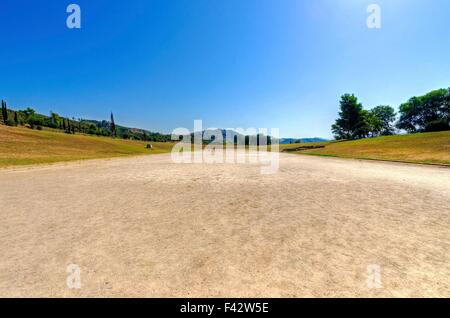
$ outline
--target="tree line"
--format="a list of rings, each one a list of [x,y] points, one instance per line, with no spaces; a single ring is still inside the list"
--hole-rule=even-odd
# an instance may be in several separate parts
[[[94,120],[69,118],[61,116],[54,112],[50,112],[49,117],[38,113],[33,109],[29,107],[23,110],[16,110],[8,109],[6,102],[2,100],[2,107],[0,123],[10,126],[24,126],[33,129],[41,130],[45,127],[62,131],[68,134],[75,134],[79,133],[84,134],[117,138],[156,142],[167,142],[171,141],[171,135],[165,135],[158,133],[154,133],[139,129],[133,129],[121,126],[115,124],[114,116],[111,112],[111,121],[98,121]]]
[[[422,96],[410,98],[407,102],[399,106],[399,114],[396,113],[393,107],[387,105],[377,106],[370,110],[366,110],[355,95],[351,94],[346,94],[341,97],[339,116],[332,128],[332,132],[337,140],[348,140],[372,137],[393,135],[402,130],[411,133],[441,131],[450,130],[450,88],[436,90]]]

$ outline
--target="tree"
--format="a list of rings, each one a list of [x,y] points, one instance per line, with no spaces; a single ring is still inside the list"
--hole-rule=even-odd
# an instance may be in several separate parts
[[[110,125],[111,132],[111,136],[113,137],[117,137],[116,127],[114,119],[114,116],[112,112],[111,113],[111,127]]]
[[[8,121],[8,113],[7,106],[6,102],[2,100],[2,113],[3,121],[6,125]]]
[[[338,140],[349,139],[353,139],[362,138],[366,136],[367,127],[366,127],[364,115],[362,105],[354,95],[346,94],[341,97],[339,117],[336,122],[332,127],[332,131]]]
[[[381,135],[384,136],[393,135],[395,131],[394,125],[393,125],[396,118],[396,114],[394,109],[390,106],[377,106],[370,111],[369,125],[371,126],[371,132],[373,136],[377,136]]]
[[[20,124],[19,123],[18,114],[16,110],[14,113],[14,121],[16,126]]]
[[[33,128],[34,124],[32,122],[37,120],[35,110],[29,107],[22,111],[18,111],[23,115],[24,119],[25,117],[24,122],[30,124]]]
[[[34,113],[33,113],[27,117],[27,122],[33,129],[37,126],[38,127],[40,127],[44,125],[44,117],[41,115]]]
[[[376,135],[375,131],[378,124],[378,120],[377,119],[370,111],[362,109],[360,113],[361,119],[360,124],[358,127],[357,134],[358,138],[365,138],[370,136],[374,137]]]
[[[400,118],[397,124],[397,128],[405,130],[411,133],[415,132],[434,131],[450,130],[450,88],[448,89],[441,89],[433,91],[425,95],[411,98],[405,103],[400,106]]]
[[[50,117],[51,126],[52,128],[56,128],[61,127],[61,118],[57,113],[51,112],[50,115],[51,119]]]
[[[31,116],[31,115],[35,114],[35,110],[29,107],[28,108],[23,111],[22,111],[25,115],[27,117]]]

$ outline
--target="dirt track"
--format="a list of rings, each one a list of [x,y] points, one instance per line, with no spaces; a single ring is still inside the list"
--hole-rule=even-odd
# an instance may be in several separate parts
[[[100,296],[191,297],[225,296],[241,297],[375,296],[450,296],[450,170],[446,168],[324,158],[282,154],[279,173],[272,175],[261,175],[258,165],[182,165],[172,163],[169,154],[135,158],[91,161],[40,167],[0,170],[0,296],[54,296],[59,297]],[[67,266],[73,263],[81,266],[81,290],[70,289],[66,286]],[[367,267],[374,264],[381,267],[381,289],[369,289]]]

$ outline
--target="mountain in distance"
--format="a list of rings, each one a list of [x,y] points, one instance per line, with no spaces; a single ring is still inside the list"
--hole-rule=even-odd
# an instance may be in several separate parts
[[[318,137],[314,137],[312,138],[283,138],[279,139],[279,143],[282,144],[307,143],[320,142],[326,142],[331,140],[323,138]],[[205,130],[201,133],[207,138],[204,139],[209,139],[205,133],[209,134],[209,136],[216,134],[218,135],[222,134],[222,137],[224,141],[226,140],[226,136],[238,136],[238,138],[242,138],[245,137],[245,136],[233,130],[221,129],[207,129],[209,130]]]
[[[11,109],[7,110],[11,118],[17,118],[17,124],[23,125],[27,125],[31,128],[40,130],[44,127],[61,130],[67,133],[83,133],[91,135],[104,136],[112,136],[111,122],[106,120],[99,120],[64,117],[52,112],[49,116],[37,113],[31,107],[24,110],[16,110]],[[115,124],[115,136],[119,138],[147,141],[162,142],[168,142],[173,140],[171,134],[165,134],[138,128],[133,128]],[[251,136],[246,136],[232,129],[209,129],[201,132],[206,143],[213,141],[217,135],[222,135],[223,141],[226,141],[227,136],[237,142],[237,140],[244,140],[247,145]],[[328,140],[321,138],[305,138],[301,139],[289,138],[283,138],[279,140],[279,144],[288,144],[302,142],[321,142]],[[267,136],[266,144],[271,144],[274,138]],[[263,134],[257,133],[252,136],[258,135],[258,143]],[[193,132],[191,136],[193,139]]]
[[[322,142],[326,142],[330,140],[318,137],[313,137],[315,138],[284,138],[280,139],[280,144],[286,144],[303,143]]]

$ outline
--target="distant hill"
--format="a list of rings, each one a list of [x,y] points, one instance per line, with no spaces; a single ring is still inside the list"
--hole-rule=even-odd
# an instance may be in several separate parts
[[[157,142],[171,142],[171,135],[159,133],[137,128],[132,128],[115,124],[115,136],[113,133],[112,122],[107,120],[97,120],[78,118],[70,118],[61,116],[53,112],[49,115],[44,115],[36,112],[30,108],[19,110],[8,109],[7,121],[0,117],[0,122],[4,122],[11,126],[23,125],[35,129],[42,130],[42,127],[46,127],[58,130],[58,129],[69,134],[74,134],[79,133],[100,136],[114,136],[122,139],[126,139]],[[234,136],[234,143],[238,140],[245,140],[245,144],[249,144],[250,136],[245,136],[233,130],[219,129],[215,131],[209,130],[205,136],[209,141],[204,140],[203,143],[207,144],[216,138],[213,137],[222,134],[224,143],[226,140],[226,136]],[[288,144],[304,142],[320,142],[327,141],[325,138],[305,138],[301,139],[287,138],[280,139],[280,144]],[[267,136],[267,144],[271,144],[273,137]],[[263,135],[259,134],[258,141]],[[193,134],[191,136],[193,140]]]
[[[316,137],[313,138],[302,138],[298,139],[294,138],[284,138],[280,139],[280,144],[288,144],[303,143],[322,142],[330,141],[327,139]]]
[[[53,112],[49,115],[44,115],[36,112],[31,107],[23,110],[19,110],[7,109],[7,121],[1,116],[0,121],[10,126],[26,126],[35,129],[40,130],[44,127],[60,130],[69,134],[84,134],[100,136],[112,136],[113,134],[111,121],[103,120],[102,121],[89,119],[75,118],[64,117]],[[158,142],[170,142],[172,136],[142,129],[127,127],[115,124],[115,137],[130,140],[136,140]]]
[[[279,143],[282,144],[306,143],[322,142],[326,142],[330,140],[322,138],[316,137],[312,138],[299,138],[301,139],[293,138],[285,138],[279,139]],[[233,130],[218,129],[216,130],[208,130],[208,134],[218,134],[222,133],[223,139],[225,142],[227,134],[229,136],[237,136],[237,138],[243,138],[248,137],[241,134]],[[268,141],[270,144],[270,142],[273,138],[269,136],[268,137]],[[205,132],[207,131],[203,131],[203,135]]]

